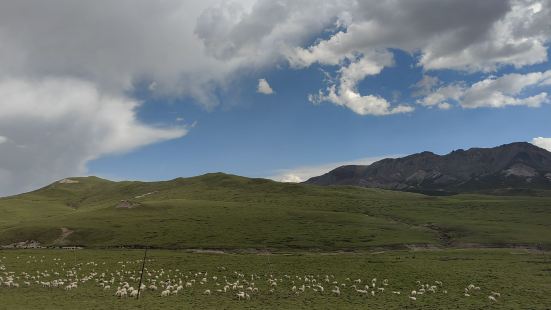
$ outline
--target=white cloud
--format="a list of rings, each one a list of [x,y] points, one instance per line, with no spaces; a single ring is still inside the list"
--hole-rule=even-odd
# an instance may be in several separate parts
[[[545,61],[545,48],[540,56],[542,45],[550,38],[544,22],[549,16],[548,0],[537,13],[528,5],[539,1],[504,1],[500,0],[478,1],[429,1],[415,0],[404,3],[388,1],[361,1],[352,13],[352,20],[346,30],[337,33],[330,38],[308,48],[306,56],[319,55],[310,61],[304,60],[306,64],[317,61],[338,63],[343,57],[375,48],[397,48],[413,52],[420,51],[422,55],[421,64],[427,69],[490,69],[500,64],[515,64],[519,65]]]
[[[545,46],[549,42],[550,33],[547,22],[551,17],[549,1],[521,0],[508,1],[498,0],[453,0],[440,1],[414,0],[405,2],[379,1],[330,0],[321,2],[312,0],[243,0],[235,1],[205,0],[148,2],[144,1],[55,1],[3,1],[0,5],[0,77],[27,76],[38,77],[71,76],[92,81],[105,91],[130,91],[139,80],[151,81],[151,90],[160,94],[177,96],[189,95],[211,108],[219,102],[212,89],[226,86],[240,69],[272,66],[285,58],[296,68],[316,64],[345,66],[364,55],[393,48],[422,54],[420,63],[426,69],[491,70],[497,66],[508,64],[519,66],[545,61],[547,56]],[[328,39],[315,41],[311,46],[302,47],[325,30],[335,32]],[[379,100],[366,96],[365,100],[380,104]]]
[[[193,0],[184,2],[173,0],[158,2],[136,1],[76,1],[55,0],[45,1],[0,1],[0,100],[0,133],[9,137],[9,143],[0,143],[0,195],[21,192],[70,175],[86,174],[86,163],[98,157],[125,152],[153,143],[183,136],[187,128],[158,128],[141,123],[135,116],[140,103],[129,96],[137,83],[149,82],[149,90],[160,96],[192,96],[209,108],[216,105],[216,98],[212,95],[213,83],[222,81],[236,65],[231,60],[223,63],[205,54],[202,42],[193,32],[198,15],[214,1]]]
[[[297,68],[307,67],[315,63],[340,67],[342,72],[361,61],[366,54],[393,48],[421,54],[419,63],[425,70],[446,69],[473,71],[492,71],[503,65],[511,65],[518,67],[547,61],[547,52],[546,47],[551,37],[548,21],[551,17],[551,1],[514,0],[510,1],[497,0],[479,1],[436,1],[415,0],[406,2],[386,1],[361,1],[346,8],[346,19],[338,24],[345,28],[335,33],[325,40],[320,40],[307,48],[297,47],[290,48],[285,52],[290,65]],[[355,89],[333,83],[327,90],[310,98],[324,100],[348,107],[357,113],[382,115],[410,111],[412,107],[402,106],[391,108],[385,99],[374,95],[360,95]],[[529,104],[534,105],[543,98],[541,96],[524,100],[508,100],[509,105]],[[377,72],[368,73],[357,79],[355,85],[367,75],[378,74],[382,67],[390,65],[388,61],[376,63]],[[435,105],[443,109],[451,108],[451,103],[441,101],[437,104],[425,103],[431,106]]]
[[[392,156],[376,157],[370,157],[353,160],[350,161],[336,162],[310,166],[304,166],[288,169],[284,169],[276,171],[274,175],[267,177],[267,178],[282,182],[303,182],[307,180],[312,177],[321,175],[326,173],[338,167],[345,165],[368,165],[385,158],[391,158],[400,157],[397,155],[390,155]]]
[[[223,1],[219,0],[161,1],[77,1],[57,0],[49,1],[2,1],[0,5],[0,77],[29,76],[36,78],[55,76],[70,76],[91,81],[104,91],[120,92],[132,90],[137,81],[148,80],[154,93],[173,96],[191,96],[211,108],[219,103],[213,90],[226,87],[241,69],[270,67],[286,58],[295,67],[306,67],[316,63],[346,67],[363,55],[393,48],[421,54],[420,64],[426,69],[492,70],[497,66],[511,64],[518,67],[544,61],[547,57],[545,45],[549,42],[550,1],[522,0],[444,0],[380,1],[330,0],[321,2],[313,0],[245,0]],[[302,47],[326,31],[333,34],[324,40],[315,40],[311,46]]]
[[[535,72],[524,74],[513,73],[504,75],[500,77],[489,77],[485,79],[468,86],[463,83],[457,83],[438,88],[417,102],[425,106],[436,106],[449,105],[448,101],[452,100],[459,103],[464,108],[480,108],[484,107],[499,108],[507,106],[519,106],[538,107],[542,104],[548,102],[548,95],[545,91],[540,91],[533,95],[525,95],[524,92],[530,88],[538,88],[547,84],[551,75],[551,70],[543,72]]]
[[[306,173],[300,171],[298,172],[292,172],[277,176],[271,178],[277,181],[289,183],[299,183],[304,181],[307,180]],[[299,174],[305,175],[302,177]]]
[[[413,111],[411,106],[393,104],[377,94],[363,94],[357,86],[368,76],[377,75],[384,67],[392,65],[392,48],[420,55],[419,65],[425,70],[446,69],[491,71],[503,65],[522,66],[546,61],[550,36],[551,0],[413,0],[409,1],[349,0],[251,0],[225,1],[220,0],[112,1],[29,0],[25,1],[0,1],[0,82],[2,88],[0,122],[0,133],[9,137],[9,143],[1,143],[0,185],[6,192],[29,188],[50,178],[82,171],[87,160],[104,155],[127,151],[150,143],[183,135],[185,129],[159,129],[139,123],[134,116],[138,103],[129,96],[137,85],[149,85],[148,90],[160,98],[190,96],[210,110],[218,105],[217,90],[222,92],[238,79],[240,73],[272,68],[284,62],[298,69],[317,64],[336,66],[337,77],[310,99],[315,102],[328,101],[363,115],[385,115]],[[547,99],[545,92],[528,97],[506,91],[503,86],[480,84],[470,93],[460,85],[462,103],[469,108],[501,101],[509,105],[539,105]],[[448,109],[450,102],[436,98],[426,104]],[[540,85],[551,85],[551,76],[541,77]],[[13,92],[17,87],[28,92]],[[28,102],[18,106],[11,102]]]
[[[549,28],[545,26],[551,16],[549,1],[533,1],[519,0],[517,1],[504,1],[500,4],[484,1],[479,4],[490,10],[494,4],[497,11],[505,5],[509,6],[507,12],[491,23],[484,29],[476,29],[466,25],[451,32],[449,36],[434,40],[428,43],[425,48],[420,62],[427,69],[449,69],[494,71],[498,66],[509,64],[518,67],[547,61],[547,51],[545,46],[550,38]],[[480,12],[470,11],[475,16],[482,17]],[[458,40],[467,40],[462,44],[458,46]],[[455,34],[456,38],[450,37]]]
[[[123,96],[116,96],[100,92],[94,84],[76,79],[51,79],[37,80],[0,80],[0,132],[10,137],[10,144],[0,144],[0,194],[10,194],[36,188],[57,179],[73,175],[81,175],[86,173],[86,163],[103,155],[123,153],[148,144],[181,137],[186,134],[186,128],[157,128],[143,124],[136,117],[137,101]]]
[[[385,99],[381,97],[372,95],[361,95],[357,88],[357,84],[367,76],[379,74],[383,67],[392,64],[392,57],[388,52],[374,54],[369,56],[366,55],[359,59],[340,69],[338,83],[333,84],[328,87],[325,92],[321,91],[316,95],[310,95],[309,100],[314,103],[318,103],[324,101],[328,101],[340,106],[344,106],[361,115],[386,115],[400,113],[404,113],[413,111],[412,107],[405,105],[399,105],[391,108],[391,104]]]
[[[464,92],[464,87],[460,84],[454,84],[441,87],[429,93],[423,98],[416,101],[420,104],[424,106],[431,107],[435,106],[441,108],[450,108],[451,104],[448,102],[450,99],[455,101],[459,101]]]
[[[333,24],[335,17],[355,2],[351,0],[329,0],[321,2],[314,0],[283,0],[279,1],[263,0],[255,1],[220,1],[218,5],[211,6],[202,13],[197,21],[195,32],[204,43],[208,54],[218,59],[226,61],[239,59],[244,63],[258,65],[272,64],[280,58],[286,49],[298,46]]]
[[[551,70],[546,72],[536,72],[525,74],[508,74],[498,78],[489,78],[476,83],[466,90],[461,99],[461,105],[466,108],[491,107],[501,107],[509,105],[525,105],[533,107],[537,107],[546,101],[547,95],[545,91],[533,96],[520,98],[518,95],[529,86],[536,86],[542,82],[544,76],[551,74]]]
[[[115,2],[106,0],[88,1],[74,1],[58,0],[48,1],[0,1],[0,78],[21,77],[43,78],[53,76],[72,76],[92,82],[104,91],[119,93],[130,91],[141,81],[150,81],[151,90],[160,95],[177,96],[191,96],[210,108],[219,103],[212,90],[224,83],[229,74],[241,65],[239,60],[219,60],[207,55],[202,40],[193,33],[201,12],[220,1],[216,0],[194,0],[186,1],[170,0],[157,2],[124,0]]]
[[[262,78],[258,80],[257,92],[262,94],[269,95],[273,94],[274,92],[270,85],[269,84],[266,79]]]
[[[422,78],[415,84],[411,87],[414,89],[413,96],[424,96],[431,93],[437,86],[441,84],[440,78],[424,74]]]
[[[6,137],[2,136],[0,136],[0,144],[7,142],[8,140]]]
[[[551,138],[537,137],[530,142],[533,144],[539,147],[551,152]]]
[[[442,110],[447,110],[452,108],[452,105],[451,104],[447,102],[443,102],[443,103],[438,104],[438,108]]]

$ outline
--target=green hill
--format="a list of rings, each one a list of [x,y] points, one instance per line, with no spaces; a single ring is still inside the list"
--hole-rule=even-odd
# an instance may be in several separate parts
[[[551,197],[463,195],[437,197],[401,192],[345,186],[324,187],[315,185],[281,183],[263,179],[254,179],[218,173],[195,177],[158,182],[115,182],[94,177],[65,179],[33,192],[0,199],[0,244],[7,245],[22,241],[35,240],[44,245],[78,245],[90,247],[143,246],[166,248],[249,249],[291,250],[296,249],[323,250],[359,250],[377,248],[399,248],[407,246],[509,246],[518,245],[551,248]]]

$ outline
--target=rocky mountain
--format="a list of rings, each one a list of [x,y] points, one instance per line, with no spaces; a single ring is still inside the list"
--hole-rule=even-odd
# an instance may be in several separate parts
[[[439,155],[429,152],[424,152],[396,159],[385,159],[366,166],[358,165],[341,166],[323,175],[311,178],[304,183],[323,185],[348,185],[439,194],[446,194],[466,192],[535,189],[551,189],[551,152],[525,142],[518,142],[491,148],[472,148],[468,150],[457,150],[445,155]]]

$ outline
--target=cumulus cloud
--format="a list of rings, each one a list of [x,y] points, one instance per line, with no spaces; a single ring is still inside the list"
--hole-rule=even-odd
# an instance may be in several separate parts
[[[299,46],[333,24],[337,15],[344,11],[355,2],[351,0],[329,0],[321,2],[314,0],[284,0],[278,1],[262,0],[254,1],[223,1],[204,10],[198,19],[195,29],[196,35],[203,41],[207,53],[217,59],[228,61],[240,61],[249,65],[262,66],[281,59],[284,51],[291,47]]]
[[[63,79],[52,78],[39,80],[4,79],[0,81],[0,131],[8,137],[0,146],[0,195],[30,190],[54,180],[77,174],[86,174],[86,162],[107,154],[123,153],[148,144],[184,136],[186,132],[186,128],[158,128],[146,125],[137,120],[135,112],[140,103],[130,98],[101,93],[94,84],[80,80],[67,78]]]
[[[91,81],[108,91],[129,91],[140,80],[154,81],[152,91],[165,95],[191,96],[211,108],[219,103],[213,91],[218,87],[224,88],[240,69],[268,67],[285,59],[297,69],[316,64],[343,66],[377,50],[400,49],[421,55],[419,64],[426,69],[492,70],[501,65],[521,66],[545,61],[547,57],[545,46],[549,40],[550,1],[522,0],[444,0],[380,1],[330,0],[321,2],[313,0],[236,0],[232,1],[204,0],[150,2],[146,1],[78,1],[56,0],[46,1],[3,1],[0,5],[0,76],[20,75],[37,77],[72,76]],[[327,39],[317,40],[325,31],[331,34]]]
[[[482,44],[489,39],[508,40],[512,33],[504,33],[502,38],[490,37],[497,23],[502,22],[508,25],[523,18],[532,17],[534,25],[542,21],[538,20],[549,12],[538,12],[534,18],[532,10],[512,15],[513,2],[500,0],[478,1],[473,0],[463,1],[437,1],[417,0],[402,2],[374,1],[361,1],[347,7],[348,17],[343,30],[337,32],[326,40],[322,40],[307,48],[295,48],[289,56],[291,63],[297,66],[308,66],[315,62],[338,65],[343,59],[350,58],[369,50],[395,48],[413,52],[420,51],[422,55],[421,64],[430,69],[438,68],[459,67],[456,62],[444,61],[457,51]],[[484,57],[477,59],[485,63],[499,63],[499,60],[494,58],[490,52]],[[468,64],[478,67],[486,66],[473,57]],[[528,22],[529,28],[542,28],[541,24],[533,26]],[[532,35],[534,31],[525,31],[524,36]],[[504,53],[514,54],[520,51],[509,50]],[[526,5],[523,1],[517,1],[518,6]]]
[[[315,63],[323,65],[341,66],[341,73],[348,67],[361,61],[364,56],[379,50],[399,49],[421,55],[418,64],[426,70],[447,69],[470,71],[492,71],[504,65],[511,65],[518,67],[547,61],[547,51],[545,46],[551,37],[551,31],[546,23],[551,17],[550,1],[531,1],[527,0],[509,1],[496,0],[482,1],[438,1],[415,0],[406,2],[384,1],[361,1],[347,7],[346,18],[337,23],[341,29],[327,39],[318,41],[311,46],[290,48],[287,52],[287,58],[291,66],[298,68],[308,67]],[[382,115],[411,111],[411,107],[399,106],[391,109],[385,99],[374,95],[361,95],[344,85],[338,86],[330,85],[326,94],[311,98],[329,101],[341,105],[347,106],[357,113]],[[520,101],[509,101],[508,104],[535,104],[541,97]],[[439,102],[438,107],[446,109],[451,106],[448,102]],[[379,67],[389,66],[389,61],[378,62]],[[339,88],[350,91],[339,94]],[[454,91],[452,88],[443,91]]]
[[[222,63],[204,54],[202,41],[192,33],[197,17],[214,1],[165,1],[161,2],[133,1],[53,1],[0,1],[0,121],[0,134],[10,138],[0,145],[0,195],[25,191],[63,177],[86,173],[86,163],[101,156],[125,152],[153,143],[183,136],[186,132],[185,126],[178,128],[158,128],[139,122],[135,115],[140,103],[128,96],[139,83],[150,81],[150,91],[162,96],[191,96],[209,108],[217,104],[216,97],[212,95],[213,81],[221,81],[234,66],[233,62]]]
[[[193,32],[198,16],[217,0],[196,0],[184,1],[170,0],[158,2],[124,0],[115,2],[106,0],[90,1],[77,1],[56,0],[51,1],[1,1],[0,9],[0,77],[27,76],[38,78],[53,76],[70,76],[91,81],[105,91],[116,92],[131,91],[136,83],[142,81],[154,81],[152,89],[158,94],[178,96],[182,95],[191,96],[210,107],[217,105],[217,98],[212,94],[213,82],[221,82],[238,64],[232,61],[223,62],[206,55],[203,43]]]
[[[269,84],[266,79],[262,78],[258,80],[257,92],[262,94],[269,95],[273,94],[274,92],[270,85]]]
[[[4,1],[0,5],[0,76],[20,75],[37,77],[58,76],[73,76],[94,82],[106,91],[129,91],[140,80],[154,81],[151,91],[165,95],[191,96],[211,109],[219,103],[214,91],[218,87],[224,88],[240,69],[268,67],[285,59],[294,67],[301,68],[315,64],[343,66],[377,50],[400,49],[421,55],[419,64],[428,69],[492,70],[501,65],[521,66],[545,61],[547,57],[545,45],[549,40],[550,1],[522,0],[446,0],[378,1],[330,0],[321,2],[313,0],[236,0],[232,1],[206,0],[148,2],[144,1],[78,1],[56,0],[46,1]],[[303,46],[325,32],[334,33],[326,39],[316,40],[309,46]],[[381,101],[367,96],[374,104],[381,105]]]
[[[549,26],[544,26],[551,16],[549,1],[532,1],[520,0],[518,1],[498,1],[499,3],[488,1],[480,1],[478,5],[483,7],[482,11],[473,11],[467,12],[468,8],[464,8],[463,13],[472,14],[477,18],[483,18],[483,11],[495,9],[491,14],[485,28],[478,28],[481,24],[471,26],[466,24],[450,33],[457,35],[455,39],[450,36],[431,41],[424,50],[420,63],[427,69],[459,69],[493,71],[499,66],[508,64],[518,67],[542,62],[547,60],[547,51],[545,46],[550,38]]]
[[[357,88],[358,83],[367,76],[379,74],[383,67],[392,64],[392,56],[387,52],[375,53],[369,56],[365,56],[340,69],[338,82],[330,85],[325,92],[321,91],[318,94],[309,96],[309,100],[314,103],[318,103],[324,101],[328,101],[340,106],[344,106],[361,115],[385,115],[409,112],[413,111],[412,107],[405,105],[399,105],[391,108],[391,104],[385,99],[381,97],[372,95],[361,95]]]
[[[393,104],[378,94],[361,93],[359,85],[366,77],[377,75],[386,67],[393,64],[393,49],[399,49],[418,56],[418,63],[425,71],[443,69],[490,72],[504,65],[519,67],[546,61],[550,36],[551,0],[413,0],[409,1],[349,0],[243,0],[227,1],[215,0],[115,1],[25,0],[27,1],[0,1],[0,81],[3,93],[0,101],[4,108],[0,116],[0,135],[7,138],[0,145],[3,153],[11,156],[0,161],[0,186],[10,191],[29,187],[33,182],[83,171],[86,161],[103,155],[126,151],[151,143],[181,136],[186,129],[160,129],[140,123],[134,116],[139,103],[130,96],[138,85],[149,85],[146,90],[160,97],[190,97],[210,110],[220,104],[218,95],[239,78],[239,73],[272,68],[277,65],[287,64],[296,69],[317,65],[332,67],[337,74],[317,93],[309,97],[312,102],[328,101],[362,115],[386,115],[413,111],[413,106]],[[477,107],[503,100],[506,105],[539,105],[548,99],[545,93],[523,96],[524,87],[519,92],[507,91],[495,77],[486,82],[469,86],[454,83],[449,90],[437,88],[443,98],[423,98],[422,104],[444,108],[450,107],[449,99],[459,98],[466,107]],[[551,85],[551,77],[541,77],[538,85]],[[19,105],[11,102],[37,102]],[[55,158],[62,158],[67,164],[61,164]]]
[[[551,70],[544,73],[537,72],[526,74],[511,74],[505,75],[499,78],[489,78],[476,83],[466,90],[461,99],[461,105],[466,108],[493,107],[502,107],[510,105],[524,105],[532,107],[538,107],[547,100],[547,92],[542,92],[532,96],[520,97],[522,91],[531,86],[537,86],[542,80],[542,76],[551,74]]]
[[[413,90],[414,88],[413,96],[425,96],[431,93],[435,88],[441,84],[441,82],[438,77],[432,76],[425,74],[417,83],[412,86]]]
[[[267,177],[268,178],[276,181],[285,182],[291,182],[296,183],[305,181],[312,177],[321,175],[330,171],[340,166],[347,165],[368,165],[385,158],[392,158],[399,157],[399,155],[389,155],[391,156],[379,157],[369,157],[353,160],[348,161],[327,163],[318,165],[307,166],[303,166],[287,169],[278,170],[274,175]]]
[[[532,139],[531,143],[539,147],[547,150],[551,152],[551,138],[537,137],[533,139]]]
[[[459,101],[463,94],[465,90],[464,86],[460,83],[455,83],[457,84],[448,85],[437,89],[433,91],[428,93],[424,98],[418,100],[417,102],[422,105],[428,107],[434,107],[434,106],[445,109],[451,107],[449,100]]]
[[[449,105],[450,100],[457,102],[464,108],[480,108],[484,107],[497,108],[508,106],[521,106],[538,107],[542,104],[548,101],[548,95],[544,90],[532,95],[526,95],[522,93],[531,88],[538,90],[538,87],[547,85],[551,76],[551,70],[543,72],[535,72],[524,74],[513,73],[504,75],[500,77],[490,77],[468,86],[463,83],[456,83],[438,88],[417,102],[425,106],[436,106]]]

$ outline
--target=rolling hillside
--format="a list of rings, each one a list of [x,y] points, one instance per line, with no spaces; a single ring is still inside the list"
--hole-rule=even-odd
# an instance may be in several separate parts
[[[164,248],[177,248],[287,250],[303,249],[316,250],[357,250],[377,248],[402,248],[408,246],[510,246],[551,247],[551,199],[547,197],[465,195],[435,197],[412,193],[344,186],[323,186],[280,183],[263,179],[252,179],[236,176],[217,173],[190,178],[182,178],[161,182],[114,182],[94,177],[65,179],[33,192],[0,199],[0,244],[7,245],[17,242],[35,240],[44,245],[79,245],[89,247],[146,246]]]

